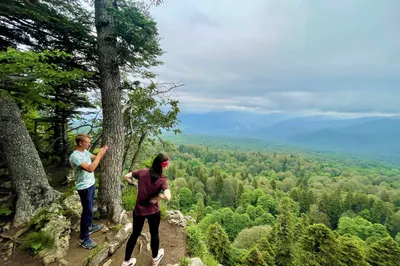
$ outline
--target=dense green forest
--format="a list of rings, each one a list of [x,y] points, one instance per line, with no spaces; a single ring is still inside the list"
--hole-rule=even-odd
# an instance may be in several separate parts
[[[173,187],[174,197],[168,208],[178,208],[183,212],[196,218],[198,223],[188,228],[189,250],[193,255],[202,257],[208,265],[214,265],[217,261],[225,265],[397,265],[400,258],[400,179],[400,169],[358,162],[348,158],[317,158],[313,155],[283,152],[275,149],[262,152],[241,151],[236,149],[229,148],[229,143],[219,143],[226,148],[217,149],[205,146],[181,144],[169,152],[173,161],[167,173]],[[245,143],[236,143],[245,147]]]

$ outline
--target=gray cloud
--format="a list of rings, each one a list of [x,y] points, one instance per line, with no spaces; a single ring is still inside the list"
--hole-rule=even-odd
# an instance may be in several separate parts
[[[181,101],[183,110],[190,111],[228,109],[263,111],[358,113],[400,113],[398,102],[400,91],[397,87],[400,82],[400,35],[398,29],[400,18],[396,13],[400,6],[400,0],[351,0],[329,1],[295,0],[288,1],[276,0],[254,0],[247,2],[236,0],[169,0],[151,11],[158,23],[160,34],[163,38],[161,45],[167,52],[162,58],[166,65],[156,69],[160,79],[167,81],[183,81],[186,85],[176,91],[176,97]]]

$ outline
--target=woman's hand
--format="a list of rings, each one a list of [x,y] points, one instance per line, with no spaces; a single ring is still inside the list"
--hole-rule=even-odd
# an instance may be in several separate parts
[[[151,198],[149,202],[152,204],[156,204],[158,202],[159,196],[155,196],[157,197]]]

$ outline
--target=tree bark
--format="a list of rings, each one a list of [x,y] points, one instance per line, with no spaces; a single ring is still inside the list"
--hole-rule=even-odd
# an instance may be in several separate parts
[[[108,8],[113,8],[112,0],[95,0],[95,21],[97,33],[97,38],[99,58],[100,82],[100,86],[102,99],[103,119],[103,136],[102,140],[103,144],[107,144],[110,147],[100,165],[101,169],[100,174],[100,187],[99,194],[100,206],[102,210],[108,212],[113,222],[118,222],[119,216],[123,209],[122,206],[120,181],[120,177],[122,170],[122,160],[124,145],[124,134],[123,115],[121,111],[121,99],[122,95],[120,87],[120,76],[118,60],[117,40],[113,30],[113,21],[111,16],[108,12]]]
[[[32,140],[20,114],[20,110],[14,101],[8,96],[0,96],[0,146],[8,166],[11,175],[13,187],[17,194],[16,209],[13,223],[16,227],[29,221],[41,207],[45,207],[59,198],[61,194],[50,186],[41,161]]]

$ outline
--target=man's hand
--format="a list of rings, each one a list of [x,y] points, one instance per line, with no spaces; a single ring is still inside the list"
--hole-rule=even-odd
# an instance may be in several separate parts
[[[108,149],[108,145],[104,145],[103,147],[99,149],[98,155],[103,156],[104,156],[104,155]]]

